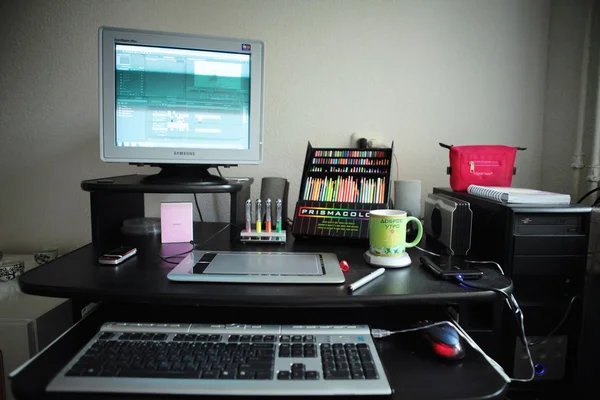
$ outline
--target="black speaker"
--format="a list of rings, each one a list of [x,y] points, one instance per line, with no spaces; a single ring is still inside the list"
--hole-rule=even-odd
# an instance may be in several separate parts
[[[272,209],[272,219],[275,220],[275,203],[277,199],[282,199],[282,218],[284,226],[286,226],[288,213],[287,212],[289,184],[286,178],[274,177],[264,177],[261,182],[261,188],[260,197],[263,201],[269,197],[272,201],[273,206]]]

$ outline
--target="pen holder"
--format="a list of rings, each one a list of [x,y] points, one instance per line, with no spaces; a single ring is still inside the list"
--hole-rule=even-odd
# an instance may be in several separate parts
[[[257,232],[253,230],[249,232],[247,231],[242,231],[240,234],[240,241],[247,243],[271,243],[275,244],[277,243],[282,244],[286,244],[286,231],[278,232]]]

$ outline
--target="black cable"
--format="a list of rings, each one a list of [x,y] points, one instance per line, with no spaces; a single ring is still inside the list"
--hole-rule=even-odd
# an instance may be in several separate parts
[[[197,211],[198,211],[200,222],[203,222],[203,218],[199,205],[196,193],[193,194]]]
[[[457,278],[457,283],[458,281],[459,286],[463,286],[474,289],[479,290],[487,290],[492,291],[503,296],[511,305],[513,302],[511,296],[502,290],[494,288],[477,286],[478,285],[472,285],[468,283],[464,280]]]
[[[581,203],[581,202],[592,194],[598,191],[600,191],[600,186],[589,191],[580,198],[577,202],[577,203]]]
[[[218,166],[217,165],[216,169],[220,177],[224,177],[223,176]]]
[[[166,256],[158,255],[161,260],[168,263],[173,264],[179,264],[179,262],[173,262],[169,261],[170,258],[174,258],[181,257],[190,253],[195,249],[195,245],[194,241],[189,242],[192,246],[190,250],[172,255]]]
[[[544,341],[555,334],[562,326],[566,320],[571,310],[573,304],[578,297],[574,295],[571,299],[565,312],[558,324],[546,335],[542,338],[534,341],[528,342],[528,346],[533,346],[538,344]]]

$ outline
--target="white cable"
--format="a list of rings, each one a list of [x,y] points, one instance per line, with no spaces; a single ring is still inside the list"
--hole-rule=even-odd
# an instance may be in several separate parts
[[[435,253],[422,248],[419,246],[414,246],[414,247],[423,252],[438,257],[440,257],[440,255]]]
[[[505,274],[502,268],[497,262],[493,261],[480,261],[468,260],[464,260],[465,262],[475,264],[491,264],[496,266],[501,274],[504,275],[506,275]]]
[[[523,379],[517,378],[512,378],[513,383],[514,382],[528,382],[532,381],[535,377],[536,373],[532,358],[530,351],[529,345],[526,339],[524,344],[530,365],[532,373],[530,377],[528,378]],[[525,329],[524,324],[523,315],[521,312],[520,321],[520,328],[524,338],[526,338]]]
[[[427,329],[436,326],[445,325],[449,322],[445,321],[440,321],[438,322],[432,323],[413,328],[410,328],[396,331],[392,331],[380,329],[371,329],[371,335],[375,338],[381,338],[389,336],[394,334],[412,332]]]
[[[411,332],[423,330],[436,326],[445,325],[449,325],[455,328],[458,334],[490,364],[494,369],[507,383],[514,382],[529,382],[535,378],[535,370],[529,347],[526,343],[525,345],[532,372],[532,377],[525,379],[513,378],[509,377],[501,366],[492,358],[485,353],[481,348],[455,320],[450,315],[451,321],[441,321],[413,328],[395,331],[392,331],[380,329],[371,329],[372,338],[383,338],[395,334]],[[520,318],[520,327],[524,334],[524,325],[523,318]]]
[[[493,359],[485,353],[471,337],[464,331],[462,327],[453,320],[452,322],[446,321],[450,325],[455,327],[460,336],[472,347],[483,356],[485,360],[489,363],[507,383],[511,383],[511,378],[507,375],[503,368]]]
[[[508,383],[513,382],[529,382],[533,380],[536,374],[525,331],[523,314],[513,294],[510,294],[510,300],[505,298],[505,301],[511,311],[519,321],[519,327],[524,343],[532,373],[531,377],[522,379],[518,378],[510,378],[499,364],[485,353],[469,335],[467,334],[453,317],[449,315],[453,322],[444,321],[427,325],[421,327],[392,332],[388,331],[388,335],[382,336],[383,337],[393,334],[420,330],[443,324],[449,324],[455,327],[461,336],[491,364],[494,368]],[[493,264],[503,276],[505,275],[501,266],[496,261],[481,261],[463,260],[466,262],[476,264]],[[418,246],[414,246],[419,250],[432,255],[439,257],[440,255],[424,249]],[[485,290],[485,288],[480,289]]]
[[[495,266],[502,275],[506,275],[505,274],[501,266],[497,262],[493,261],[483,261],[469,260],[465,260],[463,261],[467,263],[478,264],[491,264]],[[421,246],[414,246],[414,247],[423,252],[438,257],[442,256],[441,255],[430,251],[420,247]]]

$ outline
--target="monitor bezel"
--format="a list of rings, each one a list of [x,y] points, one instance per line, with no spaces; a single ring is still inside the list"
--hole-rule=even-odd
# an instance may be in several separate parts
[[[106,162],[119,162],[144,165],[179,164],[202,165],[220,165],[257,164],[262,163],[263,149],[263,106],[264,84],[264,43],[260,40],[232,38],[179,33],[109,27],[99,27],[99,101],[100,159]],[[116,77],[115,48],[116,43],[210,51],[222,51],[243,54],[250,54],[250,73],[249,148],[241,150],[211,149],[128,147],[120,147],[116,145],[115,75]],[[250,51],[242,51],[242,44],[250,44]]]

